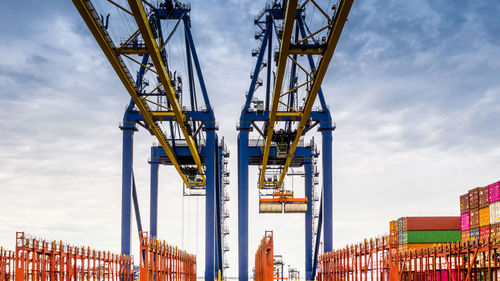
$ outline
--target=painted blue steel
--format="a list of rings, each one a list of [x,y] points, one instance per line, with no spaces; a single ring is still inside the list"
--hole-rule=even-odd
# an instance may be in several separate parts
[[[316,231],[316,235],[315,246],[314,250],[312,272],[313,280],[317,279],[316,278],[317,261],[319,253],[320,247],[321,236],[323,219],[323,192],[322,192],[320,200],[320,205],[318,219],[318,225]]]
[[[210,114],[210,115],[213,119],[212,122],[215,122],[215,118],[212,110],[207,91],[202,73],[196,50],[187,17],[184,17],[183,19],[185,30],[189,43],[192,57],[195,67],[199,82],[202,93],[206,107],[206,108]]]
[[[266,90],[265,107],[265,111],[269,111],[269,106],[271,91],[271,80],[272,66],[271,68],[272,62],[272,36],[269,36],[268,40],[267,65],[267,73]],[[270,34],[272,34],[272,19],[271,15],[266,17],[267,25],[267,29],[271,29]],[[263,41],[262,44],[265,44],[265,41]]]
[[[215,224],[215,196],[216,188],[215,184],[216,180],[215,178],[216,174],[216,143],[215,128],[208,127],[206,130],[206,152],[207,150],[206,159],[206,194],[205,198],[206,202],[205,225],[205,237],[206,235],[205,244],[205,281],[214,281],[215,277],[214,265],[215,259],[215,237],[216,233]]]
[[[121,253],[123,254],[130,255],[131,243],[131,210],[132,188],[132,175],[133,153],[133,133],[137,130],[134,122],[129,122],[127,114],[127,111],[124,118],[124,123],[121,127],[123,136],[122,161],[122,203],[121,226]]]
[[[222,169],[223,165],[223,147],[218,145],[217,145],[216,162],[216,174],[217,172],[216,183],[217,190],[216,197],[216,203],[217,237],[217,241],[216,246],[217,244],[216,255],[217,259],[216,264],[216,272],[221,271],[221,276],[223,273],[223,256],[222,237],[223,233],[222,224],[222,201],[223,203],[222,183],[223,173]],[[217,136],[216,143],[218,144],[219,141]]]
[[[248,217],[248,171],[249,157],[248,153],[249,133],[249,127],[240,127],[238,138],[238,248],[239,258],[238,263],[239,277],[239,281],[248,281],[248,224],[249,226]]]
[[[171,10],[168,10],[164,8],[156,9],[156,13],[159,19],[166,20],[180,19],[184,17],[185,14],[189,14],[190,10],[191,10],[190,7],[184,8],[185,7],[178,8],[180,7],[176,7]]]
[[[333,249],[333,188],[332,181],[333,183],[332,172],[333,174],[332,157],[333,154],[332,149],[332,133],[333,129],[332,127],[322,128],[320,126],[322,135],[322,161],[323,171],[322,175],[323,179],[323,191],[324,193],[323,204],[324,234],[324,252],[331,252]]]
[[[299,27],[302,38],[307,37],[303,21],[303,15],[304,14],[300,13],[297,18],[297,22]],[[323,111],[329,111],[328,107],[327,107],[323,92],[321,88],[321,86],[318,92],[318,95]],[[316,69],[314,61],[312,55],[307,55],[308,61],[311,69]],[[331,116],[330,119],[331,121]]]
[[[136,187],[135,177],[133,171],[132,174],[132,194],[134,210],[135,212],[136,222],[138,233],[138,237],[140,240],[140,233],[143,231],[142,224],[138,199]]]
[[[312,201],[313,203],[312,192],[313,185],[312,176],[312,166],[311,158],[304,164],[305,176],[305,195],[308,200],[307,203],[307,211],[305,215],[305,258],[306,280],[314,280],[312,273],[312,238],[313,218]]]
[[[266,49],[267,45],[267,41],[270,36],[272,30],[272,26],[270,20],[267,24],[266,31],[264,35],[258,56],[256,64],[254,69],[253,76],[251,81],[249,90],[247,95],[245,104],[243,109],[243,113],[248,111],[254,92],[256,84],[259,74]],[[267,66],[270,67],[270,64]]]
[[[159,148],[164,152],[163,147],[151,147],[151,151],[150,174],[150,237],[157,237],[158,213],[158,181],[159,159],[158,152]]]

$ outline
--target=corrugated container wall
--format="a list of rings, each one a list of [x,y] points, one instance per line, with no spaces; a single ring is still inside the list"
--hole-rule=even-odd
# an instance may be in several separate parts
[[[479,187],[469,190],[469,209],[471,210],[479,207]]]
[[[458,216],[450,216],[444,217],[403,217],[403,225],[402,232],[408,231],[412,231],[441,230],[460,230],[461,224],[461,218]]]
[[[480,232],[479,228],[474,228],[470,230],[470,240],[475,240],[479,239]]]
[[[485,208],[481,208],[479,211],[479,226],[481,227],[488,226],[490,223],[489,211],[489,207],[487,205]]]
[[[488,225],[489,226],[480,227],[480,233],[479,235],[481,239],[488,239],[490,235],[490,226]]]
[[[470,216],[468,212],[461,215],[461,229],[462,231],[466,231],[469,230],[470,226]]]
[[[420,244],[425,243],[444,243],[459,242],[461,238],[461,234],[460,230],[437,230],[435,231],[411,231],[403,232],[403,244],[411,244],[416,243]]]
[[[461,241],[464,242],[469,241],[470,239],[470,235],[469,230],[465,230],[467,231],[462,231],[461,234]]]
[[[469,212],[469,195],[468,193],[460,196],[460,213],[463,214]]]
[[[488,206],[489,202],[489,197],[488,186],[484,187],[479,188],[479,208],[484,208]]]
[[[470,212],[470,229],[474,228],[478,228],[479,226],[479,209],[475,208],[477,209],[471,209]]]
[[[500,201],[498,201],[490,204],[489,208],[490,216],[490,224],[495,224],[500,223]]]
[[[488,186],[489,190],[489,203],[500,201],[500,181],[493,183]]]
[[[493,239],[499,239],[500,237],[500,224],[492,224],[494,225],[490,225],[490,238]]]

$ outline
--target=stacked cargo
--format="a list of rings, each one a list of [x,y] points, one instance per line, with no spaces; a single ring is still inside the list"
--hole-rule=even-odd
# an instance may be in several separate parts
[[[490,229],[490,238],[495,239],[500,238],[500,181],[493,183],[488,186],[489,211]]]
[[[461,241],[461,217],[456,217],[403,217],[398,220],[399,234],[399,244],[401,250],[410,250],[423,248],[442,243],[449,243]]]
[[[496,237],[500,237],[500,182],[497,182],[484,187],[479,187],[469,190],[469,192],[460,196],[461,230],[461,240],[464,241],[480,239],[484,239]]]
[[[399,244],[399,240],[398,233],[399,233],[398,228],[398,221],[396,220],[392,220],[394,221],[390,221],[390,244]]]

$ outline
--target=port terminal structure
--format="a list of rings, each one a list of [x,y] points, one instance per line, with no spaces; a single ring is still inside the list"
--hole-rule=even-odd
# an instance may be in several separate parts
[[[238,227],[239,281],[248,281],[248,258],[249,166],[257,166],[259,170],[258,184],[260,213],[305,213],[305,264],[306,280],[314,280],[321,237],[324,244],[324,252],[333,251],[333,237],[332,136],[335,126],[321,86],[354,0],[342,0],[330,7],[321,6],[315,1],[288,0],[280,2],[274,1],[266,6],[253,20],[258,30],[254,35],[260,46],[252,51],[252,55],[258,59],[250,76],[251,81],[237,127],[238,133]],[[291,176],[290,168],[302,168],[304,172],[305,197],[299,198],[285,186],[285,178]],[[323,170],[320,174],[315,165],[320,155],[313,140],[309,145],[304,145],[304,136],[315,127],[321,134],[321,158]],[[306,21],[306,12],[315,10],[326,24],[322,26],[316,26]],[[322,186],[317,190],[312,186],[317,185],[319,175],[322,180]],[[265,95],[259,98],[256,93],[261,86]],[[251,134],[255,129],[258,139],[251,139]],[[319,107],[313,106],[319,98]]]
[[[148,1],[127,0],[128,7],[115,1],[109,0],[96,6],[89,0],[73,0],[74,4],[124,86],[131,98],[130,102],[125,111],[121,128],[123,133],[122,182],[121,254],[130,255],[132,235],[131,222],[133,208],[137,224],[137,234],[144,233],[133,169],[133,158],[134,136],[140,126],[154,136],[159,144],[151,147],[150,218],[149,234],[152,239],[158,237],[158,181],[159,165],[173,166],[183,181],[183,196],[204,196],[206,205],[205,216],[205,280],[212,281],[218,276],[224,277],[224,271],[228,266],[224,254],[229,248],[224,237],[229,234],[226,220],[229,214],[225,206],[229,198],[226,188],[229,183],[227,165],[229,153],[222,137],[217,134],[218,127],[203,76],[191,29],[191,6],[177,1],[162,1],[152,4]],[[114,18],[123,17],[133,23],[135,32],[120,29],[109,20]],[[173,47],[182,49],[184,56],[168,56],[167,49]],[[181,75],[175,63],[187,66],[187,79]],[[133,71],[137,73],[135,80],[132,75]],[[184,41],[176,42],[175,38],[180,38]],[[125,36],[117,38],[116,33]]]

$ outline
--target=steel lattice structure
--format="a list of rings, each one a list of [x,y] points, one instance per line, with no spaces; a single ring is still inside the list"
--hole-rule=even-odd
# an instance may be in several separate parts
[[[98,6],[102,8],[101,2],[111,7],[103,13],[117,9],[121,17],[128,17],[135,31],[124,30],[127,20],[121,25],[108,25],[109,15],[100,14],[90,0],[73,0],[73,2],[132,99],[125,112],[122,126],[123,136],[122,199],[122,253],[130,255],[131,235],[131,208],[133,202],[139,233],[143,231],[133,173],[133,136],[138,124],[155,136],[160,145],[151,148],[150,236],[157,237],[158,205],[158,166],[162,164],[174,167],[184,183],[184,195],[203,195],[206,201],[205,224],[206,243],[205,248],[205,280],[214,280],[216,273],[228,267],[224,263],[223,250],[228,250],[227,245],[223,245],[223,236],[228,235],[224,205],[229,198],[223,198],[224,190],[228,183],[227,158],[230,154],[216,132],[218,128],[203,77],[191,30],[190,5],[182,4],[176,0],[159,1],[154,5],[147,1],[135,0],[128,0],[126,4],[119,1],[96,1]],[[183,63],[186,67],[188,90],[183,90],[183,84],[178,65]],[[184,44],[175,43],[173,37],[178,33],[184,40]],[[126,39],[113,36],[116,32],[126,35]],[[131,69],[137,70],[137,75],[135,79],[131,76]],[[175,47],[183,50],[183,54],[175,54]],[[201,93],[202,105],[197,104]],[[113,17],[117,18],[117,13],[113,13]],[[174,55],[169,55],[170,50]]]
[[[259,29],[255,36],[260,42],[260,47],[251,52],[257,59],[238,126],[238,203],[239,281],[248,280],[248,173],[250,164],[260,168],[258,181],[259,195],[259,211],[269,213],[305,212],[305,247],[306,281],[314,279],[322,228],[323,230],[324,250],[328,252],[333,249],[332,132],[336,128],[321,88],[323,81],[354,0],[342,0],[327,9],[313,0],[297,1],[299,0],[274,1],[255,17],[254,22]],[[313,228],[314,222],[313,207],[313,179],[317,172],[314,158],[319,156],[314,143],[306,147],[303,143],[303,136],[317,125],[322,137],[322,187],[317,226]],[[284,179],[290,174],[289,167],[303,167],[305,177],[305,198],[296,198],[293,192],[285,188]],[[309,24],[306,19],[306,11],[315,11],[327,23],[318,26],[318,22]],[[264,99],[260,101],[255,93],[258,88],[265,85]],[[259,139],[250,141],[250,132],[256,129]],[[278,51],[273,53],[273,40],[277,41]],[[265,70],[265,83],[259,76]],[[313,108],[318,97],[320,108]]]

